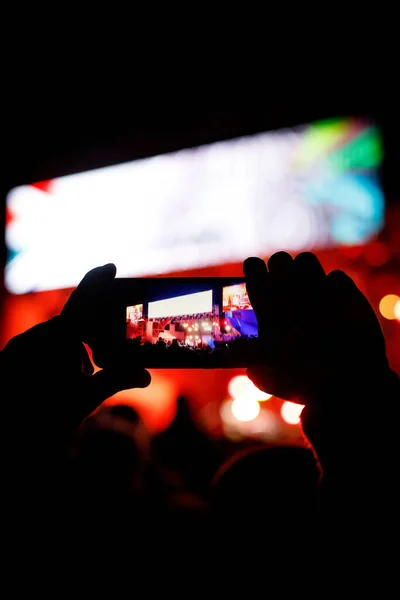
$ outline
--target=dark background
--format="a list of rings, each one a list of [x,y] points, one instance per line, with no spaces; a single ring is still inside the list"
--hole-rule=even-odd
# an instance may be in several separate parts
[[[213,51],[203,45],[196,52],[182,45],[179,59],[171,53],[170,45],[123,48],[119,53],[112,45],[112,38],[83,51],[73,44],[72,36],[62,51],[51,38],[46,46],[30,32],[19,54],[10,52],[3,77],[3,122],[2,133],[5,162],[3,169],[5,187],[26,183],[189,146],[334,117],[363,115],[372,117],[382,126],[387,153],[384,175],[389,199],[399,194],[399,178],[395,172],[395,164],[398,160],[400,92],[397,88],[396,53],[388,54],[370,43],[366,30],[364,44],[354,37],[352,46],[340,45],[327,54],[326,49],[315,46],[311,55],[294,43],[286,49],[292,60],[285,59],[284,48],[278,48],[272,56],[267,45],[262,54],[250,56],[248,49],[238,56],[234,44],[225,55],[221,51],[214,56]],[[239,51],[242,47],[237,39]]]
[[[270,43],[271,28],[265,31],[257,48],[249,47],[239,33],[226,47],[222,41],[216,52],[208,42],[207,35],[181,38],[138,38],[138,22],[122,48],[117,43],[119,30],[110,28],[109,35],[95,39],[91,30],[82,28],[77,42],[74,29],[50,27],[46,21],[37,32],[27,18],[24,31],[12,31],[4,62],[2,126],[3,164],[0,194],[3,202],[8,190],[17,184],[28,183],[222,139],[340,116],[366,116],[375,120],[382,129],[385,153],[382,178],[388,206],[400,199],[399,154],[400,124],[400,92],[396,90],[396,53],[377,44],[375,32],[359,25],[344,42],[345,28],[334,32],[336,45],[318,43],[313,32],[311,49],[305,50],[306,36],[294,39],[288,34]],[[386,32],[374,24],[377,33],[384,37]],[[85,46],[80,45],[83,30]],[[4,262],[4,243],[0,257]]]

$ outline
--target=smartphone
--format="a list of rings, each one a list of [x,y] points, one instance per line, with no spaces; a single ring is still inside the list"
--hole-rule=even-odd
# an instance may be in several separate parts
[[[163,278],[117,278],[115,281],[117,293],[118,317],[118,339],[127,341],[138,364],[146,368],[236,368],[249,366],[257,361],[258,351],[258,328],[255,314],[249,300],[244,277]]]

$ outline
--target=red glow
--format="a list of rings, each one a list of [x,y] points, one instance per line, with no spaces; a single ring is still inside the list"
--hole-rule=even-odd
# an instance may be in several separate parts
[[[8,209],[10,208],[6,208],[5,221],[6,226],[7,226],[14,220],[14,216],[10,210]]]
[[[365,258],[371,266],[380,266],[387,263],[390,257],[390,252],[387,246],[382,242],[375,242],[365,247],[364,252]]]
[[[179,395],[176,382],[161,371],[155,370],[150,370],[152,379],[150,386],[144,389],[135,389],[125,390],[116,394],[105,402],[106,405],[120,404],[127,404],[136,410],[150,432],[157,433],[168,427],[175,415],[176,411],[176,402]]]
[[[32,184],[32,186],[45,192],[50,192],[51,190],[52,180],[47,180],[43,181]]]
[[[364,246],[341,246],[340,249],[341,253],[345,256],[350,259],[354,259],[358,258],[361,254],[364,248]]]

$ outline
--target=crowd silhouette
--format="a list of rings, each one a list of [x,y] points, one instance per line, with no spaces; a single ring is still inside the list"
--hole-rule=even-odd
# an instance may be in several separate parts
[[[161,338],[155,342],[146,341],[142,343],[141,338],[129,339],[127,343],[131,346],[132,359],[138,364],[151,368],[241,368],[249,366],[255,363],[259,354],[258,341],[256,336],[242,335],[228,341],[214,341],[214,347],[204,344],[195,347],[184,343],[179,343],[176,339],[169,343]]]
[[[301,579],[296,579],[297,590],[308,595],[315,586],[325,595],[346,570],[346,562],[390,570],[398,531],[398,446],[394,415],[399,411],[400,380],[388,363],[382,331],[372,307],[349,276],[339,270],[326,274],[316,256],[307,252],[295,256],[279,251],[267,261],[251,257],[243,263],[249,297],[258,320],[257,364],[248,369],[248,376],[259,388],[278,397],[305,405],[301,417],[305,446],[253,447],[232,456],[197,427],[185,398],[179,398],[176,417],[168,429],[153,438],[134,410],[127,406],[102,407],[102,402],[118,391],[151,385],[150,374],[134,362],[135,346],[127,343],[110,353],[106,333],[113,334],[112,285],[117,269],[111,264],[91,270],[73,292],[59,315],[13,338],[0,353],[3,400],[3,484],[4,546],[16,586],[32,576],[59,595],[86,574],[93,592],[108,571],[130,584],[129,593],[199,593],[203,583],[207,593],[216,593],[217,579],[226,592],[235,581],[232,574],[241,569],[249,581],[255,563],[270,574],[283,557],[301,567]],[[259,571],[256,579],[266,594],[269,590]],[[100,335],[97,324],[100,314],[104,327]],[[85,347],[91,348],[96,372]],[[327,578],[317,585],[317,572]]]

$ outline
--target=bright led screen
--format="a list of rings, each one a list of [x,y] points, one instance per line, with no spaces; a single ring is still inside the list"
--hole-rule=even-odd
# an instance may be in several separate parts
[[[156,318],[173,317],[178,316],[212,312],[212,290],[199,292],[168,299],[150,302],[148,306],[148,315],[149,319]]]
[[[297,251],[333,247],[342,244],[360,244],[368,241],[382,228],[384,213],[384,200],[378,177],[378,169],[382,159],[382,149],[379,131],[374,124],[359,119],[338,119],[281,131],[262,133],[58,178],[12,189],[7,196],[6,241],[8,256],[5,272],[5,286],[13,294],[75,287],[89,269],[111,261],[117,265],[119,278],[149,276],[241,261],[249,255],[267,256],[277,250]]]

